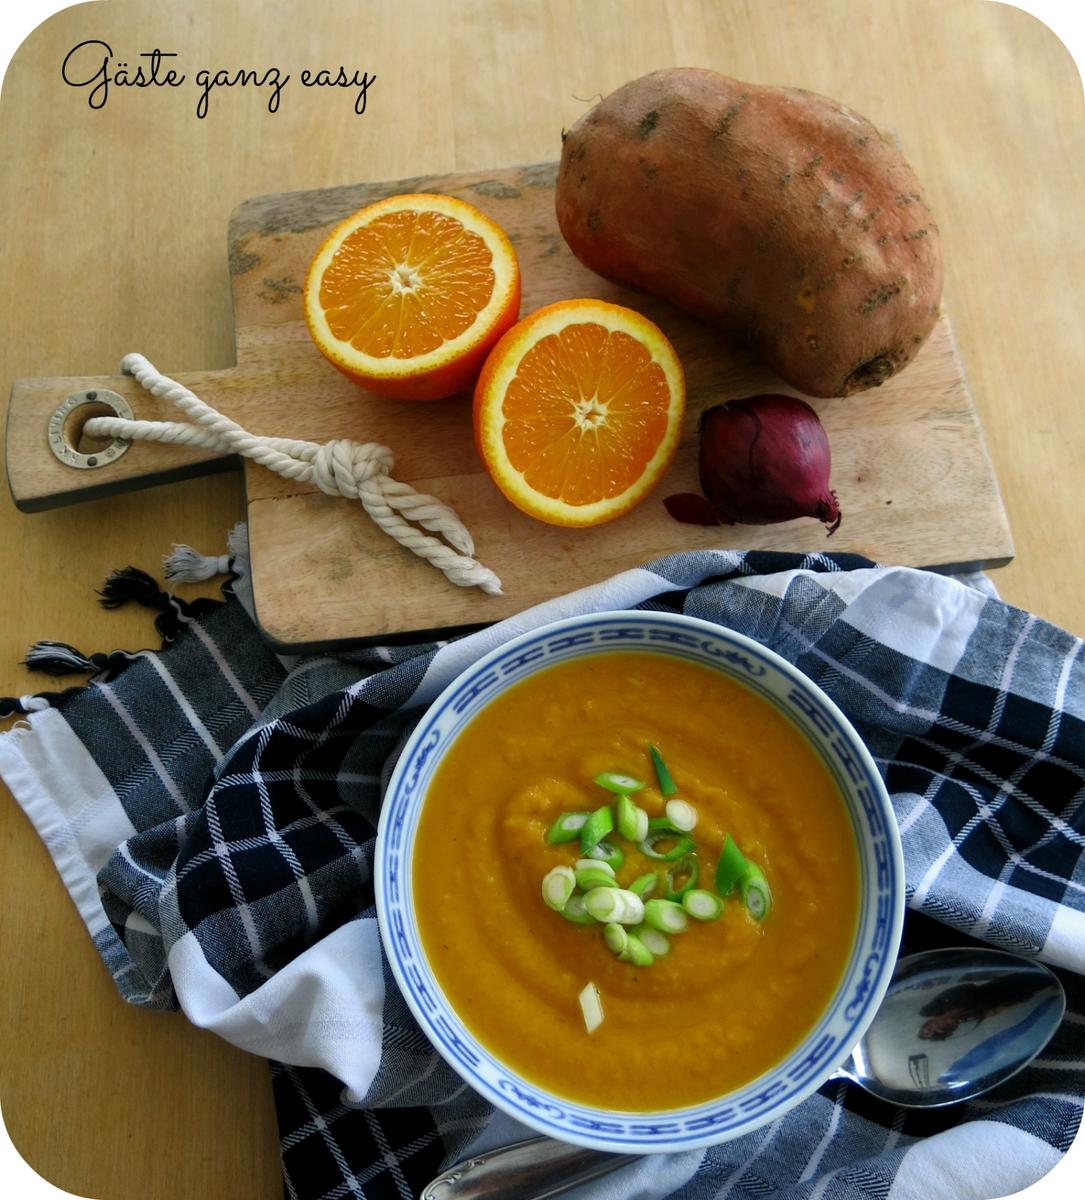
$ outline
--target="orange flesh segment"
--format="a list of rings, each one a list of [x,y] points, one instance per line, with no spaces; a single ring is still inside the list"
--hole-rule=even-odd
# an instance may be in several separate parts
[[[496,281],[491,252],[482,239],[453,218],[438,212],[405,210],[380,216],[349,234],[336,251],[321,280],[318,298],[334,337],[375,358],[410,358],[429,353],[468,330],[491,298]]]
[[[641,477],[666,432],[671,399],[665,375],[643,344],[625,332],[607,329],[598,323],[578,323],[541,339],[527,351],[505,393],[502,409],[505,420],[502,437],[509,462],[537,492],[575,506],[621,495]]]

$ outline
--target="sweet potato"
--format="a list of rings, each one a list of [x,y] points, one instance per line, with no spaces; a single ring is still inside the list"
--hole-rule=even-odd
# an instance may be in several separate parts
[[[893,143],[865,119],[837,102],[801,89],[750,85],[699,68],[657,71],[625,85],[592,108],[564,136],[556,194],[557,223],[572,250],[587,266],[611,280],[658,296],[738,337],[785,381],[811,396],[840,396],[879,385],[911,361],[935,325],[943,282],[939,233],[914,174]]]

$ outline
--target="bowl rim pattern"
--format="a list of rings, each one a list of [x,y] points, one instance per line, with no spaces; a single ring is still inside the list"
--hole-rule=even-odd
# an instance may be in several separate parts
[[[442,1057],[483,1097],[530,1128],[567,1142],[618,1153],[654,1153],[693,1149],[738,1137],[775,1119],[813,1093],[846,1058],[868,1028],[889,985],[900,942],[904,908],[904,874],[900,838],[890,800],[869,751],[839,708],[811,679],[769,648],[724,626],[680,613],[631,610],[576,615],[541,626],[493,648],[451,681],[429,705],[407,741],[391,775],[379,818],[374,871],[378,924],[393,976],[417,1022]],[[846,799],[860,852],[860,907],[853,950],[831,1003],[802,1040],[770,1069],[738,1090],[697,1105],[653,1113],[612,1112],[557,1096],[509,1068],[472,1033],[445,998],[424,954],[414,917],[409,878],[412,846],[425,789],[445,748],[453,743],[464,726],[499,692],[543,668],[584,655],[625,650],[652,651],[723,669],[789,718],[812,743]],[[770,680],[783,695],[769,694]]]

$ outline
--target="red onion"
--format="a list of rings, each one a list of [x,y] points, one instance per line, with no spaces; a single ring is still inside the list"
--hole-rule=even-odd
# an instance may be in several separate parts
[[[829,526],[830,535],[840,526],[841,516],[835,492],[829,489],[830,451],[827,436],[813,408],[793,396],[770,394],[732,401],[706,410],[701,417],[699,466],[701,486],[708,501],[691,493],[668,497],[664,502],[672,516],[687,523],[712,524],[713,509],[717,522],[727,524],[771,524],[811,515]]]

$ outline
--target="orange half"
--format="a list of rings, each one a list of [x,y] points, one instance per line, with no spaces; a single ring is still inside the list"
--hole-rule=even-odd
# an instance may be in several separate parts
[[[311,262],[304,289],[305,318],[317,348],[337,369],[375,393],[400,399],[436,400],[471,387],[491,347],[516,320],[520,302],[520,273],[515,252],[501,228],[471,205],[447,195],[408,194],[390,197],[352,214],[331,231]]]
[[[678,449],[685,404],[684,374],[674,348],[657,326],[636,311],[594,299],[565,300],[537,311],[507,332],[488,357],[476,386],[474,404],[475,438],[485,467],[500,490],[518,508],[541,521],[560,526],[592,526],[617,518],[643,499],[662,477]]]

